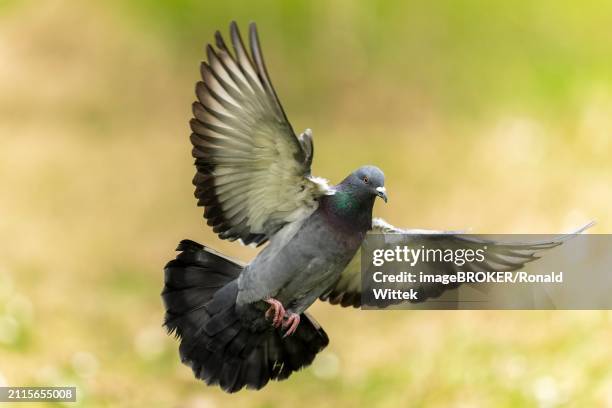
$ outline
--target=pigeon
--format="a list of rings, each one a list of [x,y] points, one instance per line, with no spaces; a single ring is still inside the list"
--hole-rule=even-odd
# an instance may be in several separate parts
[[[383,171],[372,165],[361,166],[334,187],[311,174],[314,149],[311,129],[296,135],[281,105],[266,68],[255,23],[249,25],[248,49],[243,41],[236,22],[230,24],[230,49],[219,31],[215,35],[215,45],[206,46],[206,61],[201,63],[201,81],[196,84],[190,139],[196,170],[193,180],[198,206],[204,207],[204,218],[219,238],[264,247],[247,265],[191,240],[182,240],[177,247],[178,255],[165,266],[162,296],[165,309],[164,327],[180,340],[179,352],[181,361],[192,369],[195,377],[231,393],[245,388],[260,389],[271,380],[282,380],[312,363],[316,355],[328,345],[329,337],[307,310],[317,299],[346,307],[361,307],[361,278],[358,265],[360,247],[368,232],[407,233],[416,243],[443,246],[447,243],[465,243],[466,238],[452,232],[400,229],[372,216],[373,205],[378,198],[388,202]],[[560,244],[562,239],[544,243],[512,245],[488,241],[490,254],[494,254],[496,262],[480,265],[485,270],[514,270],[535,259],[537,253]],[[438,283],[425,288],[426,298],[438,296],[450,287]]]

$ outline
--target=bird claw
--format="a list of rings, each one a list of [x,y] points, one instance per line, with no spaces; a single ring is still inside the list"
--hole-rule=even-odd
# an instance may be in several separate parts
[[[300,315],[295,313],[289,312],[288,315],[289,315],[286,319],[283,324],[283,328],[287,328],[287,329],[284,334],[283,337],[284,338],[293,334],[297,329],[300,322]]]
[[[272,325],[276,328],[280,327],[286,312],[285,311],[284,307],[281,302],[273,298],[265,299],[265,302],[271,305],[268,309],[265,314],[266,320],[273,316]]]

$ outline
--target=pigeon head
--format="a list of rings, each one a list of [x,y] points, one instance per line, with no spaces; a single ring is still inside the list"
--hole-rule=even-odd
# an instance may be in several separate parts
[[[386,190],[384,186],[384,174],[377,166],[367,165],[359,168],[350,174],[341,184],[360,196],[369,196],[373,197],[378,196],[387,202]]]
[[[328,214],[331,221],[340,220],[344,226],[354,230],[364,232],[372,228],[372,212],[375,201],[378,196],[387,202],[386,191],[384,187],[384,174],[380,169],[374,166],[363,166],[351,173],[340,183],[334,187],[334,194],[325,196],[321,203],[324,212]]]

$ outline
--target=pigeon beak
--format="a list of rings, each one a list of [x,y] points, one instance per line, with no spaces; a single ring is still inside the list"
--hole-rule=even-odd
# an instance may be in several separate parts
[[[376,189],[377,195],[383,199],[386,204],[388,200],[386,193],[386,191],[385,187],[377,187]]]

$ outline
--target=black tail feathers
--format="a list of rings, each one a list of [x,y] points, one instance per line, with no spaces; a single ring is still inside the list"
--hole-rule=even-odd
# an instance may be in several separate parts
[[[166,311],[164,324],[171,333],[175,332],[178,337],[182,337],[186,334],[194,334],[204,323],[201,311],[205,304],[211,300],[217,291],[237,278],[242,270],[242,266],[217,254],[197,243],[189,240],[183,240],[178,244],[177,251],[182,251],[176,258],[168,263],[165,268],[165,284],[162,295]]]
[[[244,266],[192,241],[182,240],[177,249],[181,253],[165,266],[165,285],[162,295],[166,311],[164,324],[170,333],[174,333],[181,339],[180,350],[181,360],[192,368],[195,376],[210,385],[217,384],[226,392],[235,392],[245,387],[259,389],[266,385],[270,379],[279,380],[288,378],[292,373],[310,364],[317,353],[328,344],[328,337],[315,320],[307,313],[302,314],[298,331],[284,339],[281,332],[270,327],[262,331],[257,331],[244,325],[236,311],[235,304],[238,288],[236,280]]]

